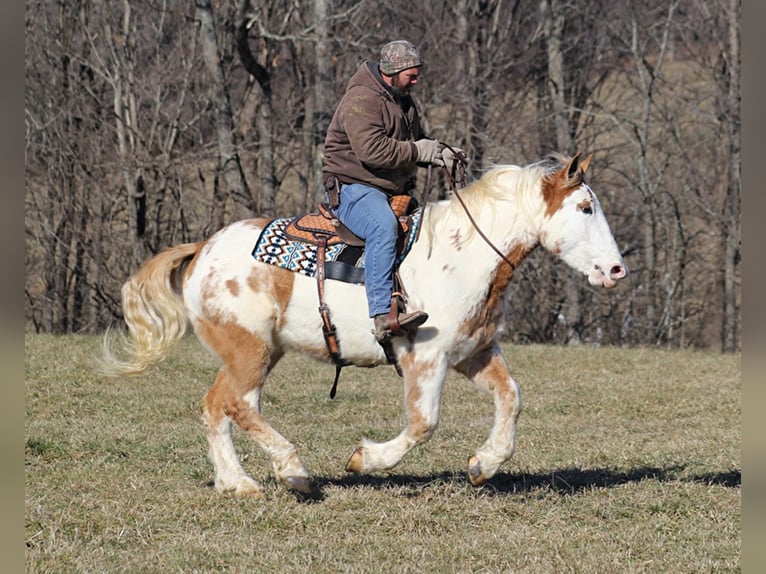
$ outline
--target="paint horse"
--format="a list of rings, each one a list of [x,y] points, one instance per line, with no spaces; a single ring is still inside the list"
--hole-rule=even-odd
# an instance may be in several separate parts
[[[485,442],[467,460],[468,479],[474,486],[485,484],[514,453],[517,422],[522,406],[519,386],[510,374],[497,339],[505,292],[515,269],[538,244],[587,276],[590,285],[610,288],[629,274],[598,200],[583,178],[591,158],[570,158],[554,157],[527,166],[503,165],[493,167],[451,199],[429,203],[422,214],[422,231],[398,270],[408,296],[407,309],[423,309],[430,319],[413,333],[394,339],[393,349],[402,371],[406,425],[396,437],[382,443],[363,439],[346,463],[347,472],[370,473],[393,468],[412,448],[429,440],[439,423],[441,396],[447,370],[454,369],[494,398],[494,422]],[[293,443],[271,426],[261,411],[261,396],[267,376],[287,350],[304,353],[329,363],[318,307],[316,281],[298,273],[255,260],[250,254],[268,220],[253,219],[232,223],[203,242],[179,245],[163,251],[144,264],[122,287],[122,306],[128,330],[118,354],[112,336],[104,340],[104,356],[113,373],[137,373],[165,358],[190,324],[199,340],[222,361],[220,370],[201,407],[218,492],[262,496],[262,488],[241,466],[230,433],[234,421],[269,455],[275,476],[287,487],[299,493],[312,493],[313,482]],[[363,286],[328,279],[325,296],[332,313],[343,358],[358,367],[386,364],[384,352],[374,337]]]

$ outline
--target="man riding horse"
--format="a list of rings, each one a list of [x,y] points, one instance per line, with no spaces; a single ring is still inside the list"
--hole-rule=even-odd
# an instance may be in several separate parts
[[[374,320],[374,335],[381,344],[392,336],[416,329],[428,319],[428,315],[420,310],[398,313],[398,302],[392,300],[394,267],[399,224],[389,204],[389,196],[411,193],[415,185],[416,166],[446,166],[450,169],[461,149],[446,147],[438,141],[424,137],[419,121],[418,111],[409,91],[418,84],[423,61],[416,47],[408,41],[398,40],[382,46],[379,62],[364,61],[348,82],[345,93],[332,118],[325,141],[323,176],[329,204],[341,223],[366,242],[365,285],[369,315]]]

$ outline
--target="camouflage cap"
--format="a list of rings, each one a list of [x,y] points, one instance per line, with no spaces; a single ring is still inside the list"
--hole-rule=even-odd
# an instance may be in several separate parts
[[[408,41],[402,40],[398,40],[389,43],[382,47],[380,57],[379,67],[381,72],[388,76],[394,75],[406,69],[422,66],[423,62],[421,57],[416,47]]]

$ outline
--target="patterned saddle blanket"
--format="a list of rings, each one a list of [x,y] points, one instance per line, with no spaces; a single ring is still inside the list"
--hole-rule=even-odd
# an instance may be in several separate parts
[[[311,277],[316,277],[318,245],[311,238],[312,234],[296,233],[296,229],[304,229],[313,225],[320,227],[314,231],[324,234],[331,232],[329,220],[322,221],[323,217],[312,214],[304,216],[273,219],[264,227],[252,251],[252,256],[258,261],[279,267]],[[336,235],[329,235],[325,252],[325,278],[360,284],[364,284],[365,246],[351,245]],[[400,236],[395,266],[399,266],[409,252],[414,243],[421,220],[422,209],[418,208],[407,216],[407,223]]]

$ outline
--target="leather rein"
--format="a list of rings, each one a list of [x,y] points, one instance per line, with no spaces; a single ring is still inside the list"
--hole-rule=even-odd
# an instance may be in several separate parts
[[[451,151],[455,159],[452,163],[452,169],[448,168],[445,163],[444,169],[452,191],[466,214],[467,217],[479,235],[510,268],[513,271],[517,267],[510,259],[497,248],[481,229],[473,217],[458,190],[458,185],[461,189],[465,187],[465,169],[468,162],[464,151],[456,149],[447,144],[442,144]],[[431,168],[429,164],[426,186],[426,191],[423,204],[423,211],[425,211],[428,201],[428,194],[430,190]],[[418,231],[418,235],[423,226],[422,223]]]

